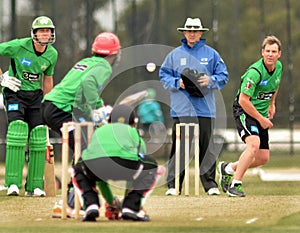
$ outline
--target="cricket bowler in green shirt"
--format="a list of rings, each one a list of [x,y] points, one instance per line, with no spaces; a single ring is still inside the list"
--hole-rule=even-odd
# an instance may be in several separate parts
[[[270,159],[269,140],[269,136],[268,129],[273,127],[272,120],[275,114],[275,102],[283,72],[282,63],[278,60],[281,55],[281,43],[279,39],[273,35],[267,37],[263,40],[261,53],[263,57],[250,66],[241,78],[241,84],[233,105],[233,112],[238,132],[240,137],[246,144],[246,148],[242,153],[238,161],[229,163],[221,162],[218,165],[218,170],[220,174],[219,184],[221,189],[231,197],[246,197],[242,189],[242,180],[247,169],[261,166],[267,163]]]

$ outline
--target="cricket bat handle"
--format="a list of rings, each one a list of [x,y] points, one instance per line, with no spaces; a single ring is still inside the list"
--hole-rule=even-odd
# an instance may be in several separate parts
[[[53,145],[49,144],[51,145],[47,145],[46,156],[46,160],[49,162],[47,163],[53,164],[54,162],[54,154]]]
[[[47,159],[48,163],[53,164],[54,162],[54,151],[53,146],[50,142],[49,132],[49,128],[47,126],[47,141],[46,156],[46,161]]]
[[[50,144],[49,133],[49,129],[47,126],[47,134],[46,155],[45,167],[44,174],[44,189],[46,193],[47,196],[54,197],[56,196],[56,182],[55,177],[54,158],[54,154],[53,145]]]

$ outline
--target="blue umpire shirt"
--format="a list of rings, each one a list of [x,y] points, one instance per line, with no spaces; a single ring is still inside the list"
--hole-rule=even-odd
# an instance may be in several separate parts
[[[176,48],[167,55],[159,71],[160,80],[164,88],[170,92],[171,110],[171,117],[182,117],[187,116],[196,117],[194,116],[203,117],[209,117],[216,118],[216,108],[214,92],[216,89],[220,90],[225,86],[228,81],[228,74],[226,65],[217,51],[206,44],[206,39],[200,39],[192,48],[187,45],[187,39],[182,39],[182,45]],[[206,73],[210,78],[210,82],[208,86],[209,92],[204,98],[192,96],[185,90],[180,89],[180,78],[181,72],[186,68],[195,69],[200,73]]]

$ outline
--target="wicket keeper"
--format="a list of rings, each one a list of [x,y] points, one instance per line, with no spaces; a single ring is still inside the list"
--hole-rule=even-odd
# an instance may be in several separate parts
[[[86,150],[83,151],[82,156],[78,163],[73,166],[75,175],[73,179],[74,187],[82,194],[83,203],[86,207],[86,213],[82,221],[95,221],[99,214],[100,203],[98,194],[95,188],[97,181],[107,182],[109,180],[121,180],[129,182],[129,186],[125,195],[122,206],[122,217],[124,220],[143,221],[151,221],[143,208],[146,198],[154,187],[157,175],[157,163],[150,155],[146,155],[146,148],[145,143],[138,133],[136,127],[137,123],[135,114],[133,108],[126,105],[117,105],[112,111],[110,116],[109,123],[96,129],[92,137],[91,141]]]

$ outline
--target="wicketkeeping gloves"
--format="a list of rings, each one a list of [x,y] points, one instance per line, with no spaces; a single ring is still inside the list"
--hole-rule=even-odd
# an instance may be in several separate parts
[[[22,84],[21,85],[21,81],[14,77],[12,77],[8,75],[8,71],[7,71],[1,75],[0,78],[1,86],[6,87],[15,92],[19,91]]]
[[[209,84],[210,78],[206,74],[202,73],[198,73],[198,71],[196,70],[192,70],[188,68],[186,68],[182,71],[181,76],[181,78],[185,87],[185,90],[192,96],[200,97],[204,97],[208,92],[207,85]]]

